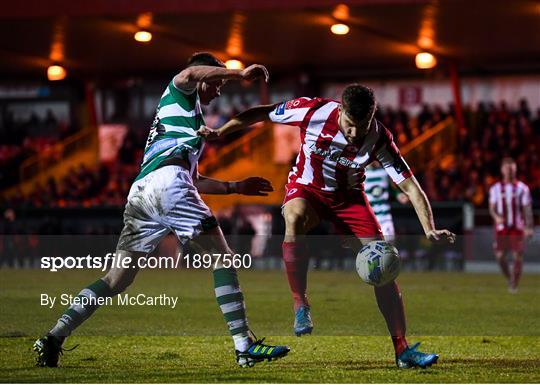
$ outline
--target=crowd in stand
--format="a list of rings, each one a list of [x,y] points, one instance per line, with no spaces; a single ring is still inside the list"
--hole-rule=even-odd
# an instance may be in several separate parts
[[[500,178],[500,160],[505,157],[511,157],[516,160],[518,168],[518,178],[528,184],[533,196],[533,202],[540,202],[540,108],[534,114],[523,99],[517,109],[510,109],[507,104],[503,102],[497,105],[492,103],[487,104],[481,103],[474,109],[468,107],[464,109],[465,130],[460,137],[458,152],[452,162],[446,167],[437,167],[440,165],[430,165],[423,174],[418,175],[429,197],[436,201],[452,201],[459,200],[472,202],[476,207],[487,207],[489,187]]]
[[[530,185],[535,201],[539,202],[540,188],[540,159],[538,153],[540,134],[540,110],[533,113],[524,100],[517,109],[510,109],[504,102],[497,105],[481,103],[473,109],[466,106],[464,112],[466,129],[460,138],[459,150],[452,162],[444,168],[434,163],[417,174],[431,201],[470,201],[483,208],[487,205],[487,193],[490,185],[498,178],[500,160],[507,155],[517,160],[519,177]],[[112,164],[103,164],[93,169],[83,166],[73,169],[61,180],[50,179],[44,185],[37,185],[31,195],[18,194],[7,203],[11,206],[52,207],[65,207],[122,206],[125,202],[131,183],[138,172],[147,133],[130,131],[126,137],[119,152],[117,161]],[[438,106],[424,105],[417,116],[412,117],[405,111],[386,108],[380,110],[377,117],[392,131],[398,146],[402,146],[453,113],[452,105],[446,111]],[[206,123],[216,128],[229,117],[220,115],[213,110],[206,115]],[[235,136],[215,145],[211,145],[206,151],[215,152],[216,148],[235,140]],[[232,109],[231,114],[238,112]],[[0,150],[0,163],[2,158]]]
[[[15,184],[19,181],[19,168],[25,159],[39,153],[44,154],[51,150],[54,144],[68,136],[74,132],[75,127],[57,119],[53,111],[48,109],[42,119],[34,112],[30,112],[27,118],[21,119],[15,119],[12,111],[8,110],[3,111],[0,129],[2,140],[0,144],[0,188],[4,188]]]
[[[121,226],[119,219],[98,222],[69,220],[41,214],[29,222],[16,216],[17,208],[72,208],[113,207],[119,209],[124,205],[131,184],[139,170],[147,133],[142,130],[130,130],[125,137],[116,161],[91,168],[83,165],[73,168],[61,179],[50,178],[46,183],[36,185],[28,196],[19,192],[8,201],[0,202],[5,208],[0,226],[1,233],[8,237],[0,237],[0,266],[34,266],[39,259],[21,258],[22,255],[35,255],[42,241],[36,234],[118,234]],[[519,178],[530,185],[534,202],[540,202],[540,161],[538,149],[540,145],[540,109],[533,112],[523,100],[516,109],[511,109],[505,104],[480,104],[474,108],[466,106],[464,111],[465,129],[459,139],[459,148],[452,161],[444,166],[434,163],[415,173],[432,201],[470,201],[478,207],[486,207],[489,186],[499,177],[500,160],[508,155],[517,160]],[[453,113],[451,105],[447,110],[437,106],[424,105],[415,117],[402,110],[380,109],[377,116],[393,133],[396,143],[401,147]],[[405,268],[422,270],[439,268],[452,270],[460,268],[461,256],[446,250],[438,252],[427,245],[416,244],[413,238],[409,246],[399,244]],[[17,137],[14,133],[0,144],[0,164],[3,176],[18,169],[9,163],[15,159],[19,161],[29,154],[42,152],[63,135]],[[249,221],[235,211],[228,214],[219,212],[219,220],[234,249],[250,253],[248,239],[254,238],[255,232]],[[325,242],[314,245],[313,256],[316,268],[344,268],[345,259],[339,244]],[[206,115],[206,124],[213,127],[221,125],[228,117],[211,110]],[[269,242],[263,254],[280,257],[280,245]],[[233,137],[209,146],[206,151],[215,153],[218,148],[238,138]],[[316,230],[317,235],[331,234],[322,223]],[[176,250],[176,242],[170,242],[171,250]],[[51,118],[48,124],[54,129]],[[163,253],[163,244],[158,253]]]
[[[446,119],[451,112],[444,111],[439,105],[431,106],[424,104],[421,110],[416,117],[411,116],[408,112],[402,109],[396,110],[389,107],[378,109],[376,113],[376,118],[384,124],[393,133],[394,139],[398,147],[402,147],[413,139],[417,137],[438,123]],[[449,109],[452,112],[453,107],[451,105]]]

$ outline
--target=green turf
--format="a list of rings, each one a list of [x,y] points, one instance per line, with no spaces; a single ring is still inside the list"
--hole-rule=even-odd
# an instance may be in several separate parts
[[[33,368],[32,342],[52,325],[64,306],[47,309],[39,305],[39,293],[74,293],[100,275],[97,271],[48,272],[0,270],[0,382],[438,382],[540,382],[540,275],[525,275],[518,295],[508,294],[501,278],[497,275],[403,273],[399,279],[405,300],[411,341],[422,341],[424,349],[441,354],[440,364],[428,370],[397,370],[393,365],[392,348],[369,286],[361,283],[353,272],[311,272],[309,282],[315,325],[314,335],[302,338],[291,337],[291,305],[284,272],[242,271],[240,275],[252,327],[259,336],[274,336],[267,341],[291,345],[292,351],[289,356],[277,362],[259,364],[255,368],[241,370],[235,366],[232,346],[212,292],[211,272],[205,271],[143,271],[128,292],[135,293],[178,295],[179,303],[176,309],[157,307],[103,307],[67,341],[67,346],[80,343],[80,347],[62,357],[61,369]]]

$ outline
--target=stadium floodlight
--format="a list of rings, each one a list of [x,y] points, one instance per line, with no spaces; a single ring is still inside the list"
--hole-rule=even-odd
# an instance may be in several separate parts
[[[225,62],[225,65],[227,69],[242,69],[244,68],[244,64],[242,61],[235,59],[230,59]]]
[[[67,76],[67,72],[64,67],[63,67],[59,65],[52,65],[48,67],[47,72],[47,77],[49,81],[55,81],[62,80]]]
[[[331,28],[330,28],[332,33],[338,35],[345,35],[349,33],[350,29],[350,27],[346,24],[340,23],[336,23],[331,26]]]
[[[141,31],[137,31],[134,35],[134,38],[136,41],[145,43],[151,41],[152,39],[152,33],[149,32],[144,30],[139,30]]]
[[[421,52],[416,55],[415,60],[416,65],[418,69],[429,69],[435,67],[437,63],[435,56],[430,53],[426,52]]]
[[[338,4],[335,8],[332,14],[333,17],[337,20],[344,21],[349,19],[350,14],[349,10],[349,6],[345,4]]]

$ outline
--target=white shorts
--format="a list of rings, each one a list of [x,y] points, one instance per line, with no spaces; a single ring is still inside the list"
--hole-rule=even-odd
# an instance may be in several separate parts
[[[153,251],[163,237],[172,232],[177,236],[182,244],[195,237],[203,231],[217,226],[217,222],[211,211],[203,201],[194,185],[189,171],[182,167],[169,165],[160,168],[150,173],[141,179],[134,182],[130,189],[124,213],[124,226],[118,242],[117,249],[122,250],[149,253]]]

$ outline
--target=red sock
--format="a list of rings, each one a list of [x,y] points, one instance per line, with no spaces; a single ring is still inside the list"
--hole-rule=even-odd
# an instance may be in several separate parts
[[[309,259],[306,246],[304,242],[294,241],[296,242],[283,242],[282,246],[284,263],[290,288],[293,296],[294,304],[294,308],[297,309],[301,306],[309,306],[306,293],[307,283],[307,274],[309,263]]]
[[[399,288],[396,282],[391,283],[381,287],[375,287],[375,294],[378,306],[384,317],[393,342],[394,348],[397,355],[401,354],[408,346],[408,344],[405,336],[406,332],[406,323],[403,302]]]
[[[508,264],[505,257],[503,255],[502,257],[497,259],[499,265],[503,274],[506,278],[508,280],[510,280],[510,272]]]
[[[512,282],[512,286],[513,288],[517,288],[519,280],[521,276],[522,270],[522,259],[520,258],[515,258],[514,261],[513,267]]]
[[[404,336],[400,337],[401,336],[392,336],[392,340],[395,351],[397,355],[401,354],[408,346],[407,340]]]

